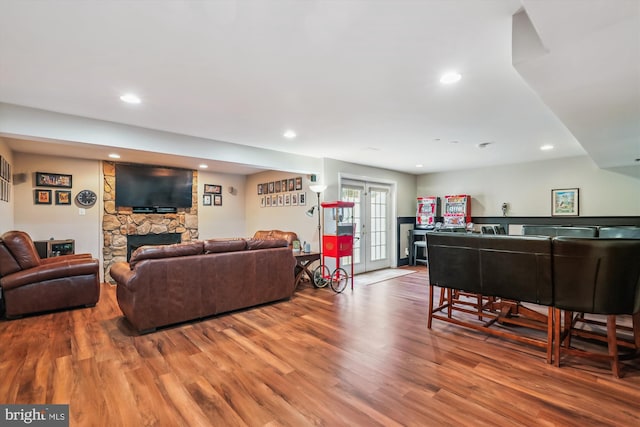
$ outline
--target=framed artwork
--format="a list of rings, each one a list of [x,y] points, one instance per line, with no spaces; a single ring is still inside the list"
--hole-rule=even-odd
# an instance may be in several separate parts
[[[268,183],[263,183],[262,185],[264,195],[265,194],[269,194],[269,192]]]
[[[298,205],[301,206],[306,206],[306,192],[300,192],[298,195]]]
[[[203,206],[211,206],[212,204],[212,195],[210,194],[204,194],[203,197]]]
[[[266,202],[265,197],[261,197],[260,200],[260,207],[263,208],[266,206]]]
[[[272,207],[276,207],[278,204],[278,196],[274,194],[272,195],[271,196],[271,205]]]
[[[286,189],[282,189],[281,191],[281,183],[280,181],[276,181],[275,184],[275,192],[278,193],[285,190]]]
[[[267,207],[271,207],[271,196],[267,196],[269,195],[265,196],[265,206]]]
[[[275,191],[275,183],[273,182],[269,182],[268,187],[269,194],[270,193],[274,193]]]
[[[294,178],[290,178],[289,180],[288,178],[288,191],[295,191],[295,182]]]
[[[51,190],[36,189],[34,193],[34,200],[35,204],[46,204],[50,205],[52,203],[51,196]]]
[[[295,180],[295,190],[297,191],[302,190],[302,177],[296,177]]]
[[[291,194],[288,193],[284,195],[284,206],[290,206],[291,204]]]
[[[257,193],[258,195],[262,195],[263,193],[263,184],[257,184]]]
[[[568,189],[555,189],[551,190],[551,195],[552,209],[551,216],[579,216],[579,188],[570,188]]]
[[[281,187],[283,192],[286,191],[287,191],[287,179],[283,179],[282,181],[281,179]]]
[[[221,194],[222,192],[222,188],[220,185],[204,184],[204,193],[209,194]]]
[[[298,206],[298,195],[297,193],[293,193],[291,196],[291,205],[294,206]]]
[[[56,190],[55,193],[55,204],[58,205],[70,205],[71,203],[71,191],[65,190]]]
[[[57,187],[72,188],[72,175],[60,174],[47,173],[41,172],[36,172],[36,186],[51,187]]]
[[[222,195],[217,194],[213,196],[213,205],[216,206],[222,206]]]
[[[284,196],[282,195],[278,195],[277,198],[277,206],[284,206]]]

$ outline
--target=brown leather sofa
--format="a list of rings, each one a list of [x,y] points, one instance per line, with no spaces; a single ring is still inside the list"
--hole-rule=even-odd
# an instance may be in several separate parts
[[[24,231],[9,231],[0,236],[0,281],[7,318],[15,318],[27,314],[81,306],[93,306],[98,302],[100,293],[99,272],[99,262],[88,254],[77,254],[41,259],[31,238]]]
[[[240,239],[228,240],[210,240],[159,246],[143,246],[133,253],[129,262],[116,263],[111,267],[110,274],[117,284],[117,301],[122,311],[132,326],[141,333],[151,332],[159,327],[206,317],[262,304],[290,298],[294,292],[294,273],[295,259],[285,240]]]
[[[255,232],[253,239],[270,240],[279,240],[281,239],[286,240],[289,247],[293,247],[293,241],[299,240],[297,235],[295,232],[276,230],[260,230]]]

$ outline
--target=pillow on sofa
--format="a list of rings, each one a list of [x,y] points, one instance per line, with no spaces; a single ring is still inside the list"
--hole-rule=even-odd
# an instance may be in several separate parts
[[[246,250],[247,246],[247,242],[243,239],[210,239],[204,241],[204,250],[206,254],[213,253],[218,253],[229,252],[242,251]]]
[[[196,255],[203,254],[203,241],[198,241],[194,242],[190,242],[167,245],[150,245],[140,247],[133,252],[130,258],[129,264],[131,269],[139,262],[146,259],[153,259]]]
[[[265,249],[271,248],[286,247],[288,246],[288,242],[283,239],[249,239],[246,241],[248,250]]]

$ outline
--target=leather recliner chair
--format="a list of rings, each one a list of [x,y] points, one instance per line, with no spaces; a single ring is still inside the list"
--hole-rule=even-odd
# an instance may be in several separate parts
[[[93,306],[98,302],[100,293],[99,272],[99,262],[88,254],[67,255],[63,256],[41,259],[30,236],[23,231],[9,231],[0,236],[0,282],[7,318],[15,318],[27,314],[81,306]]]

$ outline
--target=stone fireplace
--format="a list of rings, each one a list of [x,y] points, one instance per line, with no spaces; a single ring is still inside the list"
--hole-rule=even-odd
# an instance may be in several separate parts
[[[103,161],[104,185],[104,208],[102,224],[104,244],[103,248],[104,280],[109,283],[115,283],[109,274],[112,263],[129,260],[132,245],[153,244],[165,244],[181,242],[189,242],[198,238],[198,226],[197,171],[193,171],[192,208],[178,208],[176,213],[161,214],[153,213],[133,213],[131,208],[115,208],[115,163]],[[148,236],[153,240],[145,239],[154,243],[139,243],[135,240],[145,240],[143,236]],[[130,238],[135,243],[129,243]]]

